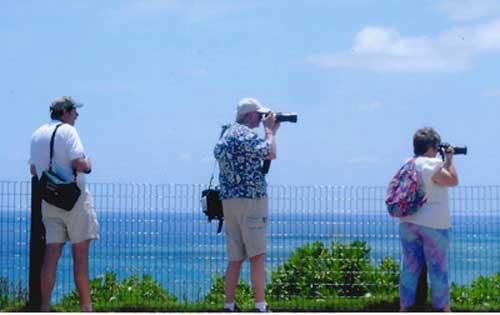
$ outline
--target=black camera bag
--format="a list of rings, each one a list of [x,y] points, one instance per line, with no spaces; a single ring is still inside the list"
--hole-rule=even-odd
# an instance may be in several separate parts
[[[220,221],[219,222],[217,233],[220,233],[222,229],[224,217],[223,210],[222,202],[220,199],[220,192],[217,188],[213,189],[210,188],[202,191],[202,199],[206,199],[206,208],[202,211],[207,217],[209,222],[215,219]]]
[[[50,155],[49,168],[48,170],[44,170],[40,179],[40,190],[42,199],[48,203],[64,210],[71,211],[81,194],[81,191],[76,182],[76,173],[73,169],[74,177],[74,181],[68,182],[63,179],[52,170],[53,149],[55,136],[57,130],[62,124],[56,125],[56,127],[52,135],[50,145]]]
[[[216,187],[212,188],[212,184],[214,177],[217,161],[214,161],[211,177],[209,183],[208,188],[202,191],[201,199],[202,209],[203,213],[207,216],[209,222],[215,219],[219,221],[217,233],[220,233],[222,229],[224,218],[222,201],[220,198],[220,190]],[[221,133],[219,139],[223,136],[226,131],[231,127],[231,123],[226,125],[222,126]]]

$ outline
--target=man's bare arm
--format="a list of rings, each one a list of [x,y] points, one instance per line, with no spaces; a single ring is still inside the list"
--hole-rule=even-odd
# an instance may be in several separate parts
[[[34,164],[30,164],[30,172],[32,176],[37,176],[37,172],[36,168]]]
[[[81,158],[80,158],[72,160],[72,166],[77,172],[90,173],[92,168],[90,160],[88,157],[83,157]]]

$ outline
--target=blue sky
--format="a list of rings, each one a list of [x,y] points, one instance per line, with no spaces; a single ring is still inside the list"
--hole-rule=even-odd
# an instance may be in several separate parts
[[[253,97],[277,111],[299,112],[298,124],[283,124],[278,133],[278,159],[273,164],[268,178],[269,184],[314,185],[386,185],[403,160],[412,154],[412,134],[422,126],[434,126],[446,141],[469,147],[469,155],[455,158],[462,185],[498,185],[500,149],[498,145],[500,105],[500,0],[402,0],[216,1],[173,0],[125,1],[30,1],[2,0],[0,6],[0,102],[4,118],[0,128],[0,172],[2,180],[29,180],[27,160],[31,133],[49,119],[48,107],[52,98],[59,95],[70,95],[84,103],[77,125],[87,153],[93,161],[94,171],[88,178],[93,182],[184,183],[201,184],[208,182],[213,163],[212,152],[221,125],[233,121],[235,106],[240,98]]]

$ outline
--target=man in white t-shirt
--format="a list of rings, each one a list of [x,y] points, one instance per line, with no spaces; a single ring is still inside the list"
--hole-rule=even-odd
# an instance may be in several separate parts
[[[435,310],[450,311],[450,287],[448,269],[449,232],[451,227],[451,223],[448,192],[448,187],[458,186],[458,176],[453,161],[453,148],[451,147],[445,153],[445,162],[436,157],[440,149],[441,138],[433,128],[423,128],[416,131],[413,139],[416,169],[421,177],[427,198],[427,202],[413,215],[400,219],[400,234],[403,252],[403,261],[400,278],[400,305],[401,311],[407,311],[415,302],[418,279],[425,260],[429,275],[432,293],[432,305]]]
[[[88,267],[88,260],[90,241],[98,238],[98,225],[91,195],[85,184],[85,173],[91,173],[91,163],[89,158],[85,156],[83,146],[74,125],[78,115],[77,108],[84,106],[68,96],[56,97],[50,107],[52,121],[38,128],[33,134],[31,140],[30,156],[31,174],[40,178],[43,171],[49,168],[50,154],[50,141],[56,126],[61,125],[57,130],[54,141],[52,168],[58,175],[67,180],[73,180],[76,173],[76,181],[82,193],[71,211],[67,211],[42,201],[42,218],[46,232],[46,246],[44,260],[41,273],[41,290],[42,298],[40,311],[45,312],[50,311],[51,294],[55,283],[57,264],[66,241],[70,241],[72,245],[73,266],[75,283],[80,295],[81,311],[92,311],[89,282]]]

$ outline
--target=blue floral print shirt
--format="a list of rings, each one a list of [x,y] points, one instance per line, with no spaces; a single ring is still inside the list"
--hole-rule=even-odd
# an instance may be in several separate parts
[[[214,155],[219,163],[219,181],[221,193],[221,199],[240,198],[246,198],[257,199],[267,196],[266,191],[267,185],[264,174],[262,172],[262,161],[270,154],[271,148],[271,142],[258,137],[258,135],[245,125],[236,123],[229,127],[215,146]]]

